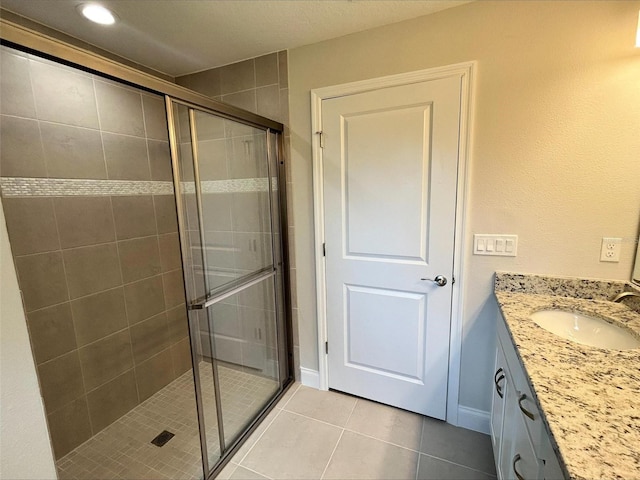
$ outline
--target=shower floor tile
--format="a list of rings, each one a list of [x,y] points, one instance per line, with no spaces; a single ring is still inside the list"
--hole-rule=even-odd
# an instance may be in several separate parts
[[[192,371],[190,370],[106,428],[56,462],[60,480],[75,479],[107,480],[114,479],[139,480],[191,479],[203,479],[199,434],[195,405],[195,397]],[[222,394],[221,398],[224,414],[225,437],[227,441],[244,428],[246,419],[251,418],[261,409],[265,401],[273,395],[278,387],[275,381],[240,369],[220,365],[218,369]],[[209,458],[218,459],[219,449],[211,363],[200,362],[200,374],[206,418],[208,422]],[[150,443],[164,429],[176,435],[161,448]]]

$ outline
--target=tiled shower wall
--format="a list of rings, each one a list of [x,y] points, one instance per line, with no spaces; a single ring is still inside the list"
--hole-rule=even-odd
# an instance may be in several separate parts
[[[2,47],[1,54],[0,182],[7,225],[24,304],[55,454],[58,459],[165,386],[191,367],[182,272],[163,99],[83,72]]]
[[[202,72],[175,78],[177,83],[219,101],[233,105],[280,122],[284,125],[284,144],[286,175],[289,251],[292,310],[292,322],[294,346],[295,377],[299,380],[299,358],[298,313],[296,294],[296,268],[294,248],[295,240],[295,229],[293,223],[293,184],[291,178],[291,168],[288,156],[290,141],[288,125],[289,121],[288,72],[287,51],[281,51]]]

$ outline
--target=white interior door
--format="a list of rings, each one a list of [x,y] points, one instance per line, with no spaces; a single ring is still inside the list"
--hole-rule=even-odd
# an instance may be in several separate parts
[[[451,311],[461,87],[461,77],[457,75],[444,78],[323,100],[321,113],[324,147],[322,151],[326,256],[326,299],[329,387],[440,419],[445,419]],[[445,286],[439,286],[432,279],[440,274],[448,280]]]

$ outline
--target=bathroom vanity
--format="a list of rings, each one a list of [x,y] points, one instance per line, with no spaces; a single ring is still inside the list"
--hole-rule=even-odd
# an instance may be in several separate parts
[[[640,312],[627,305],[634,305],[635,298],[627,304],[611,302],[611,298],[623,291],[640,291],[629,283],[618,281],[601,281],[503,273],[496,273],[495,294],[501,311],[497,324],[496,359],[491,420],[491,431],[498,479],[640,479],[640,351],[633,342],[640,341]],[[539,326],[531,316],[540,311],[575,312],[616,325],[629,343],[623,349],[595,347],[564,338]]]

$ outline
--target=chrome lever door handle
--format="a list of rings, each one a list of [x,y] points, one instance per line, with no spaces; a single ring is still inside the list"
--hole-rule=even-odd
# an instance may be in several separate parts
[[[426,278],[421,278],[422,281],[432,281],[441,288],[447,284],[447,278],[442,275],[437,275],[434,279]]]

